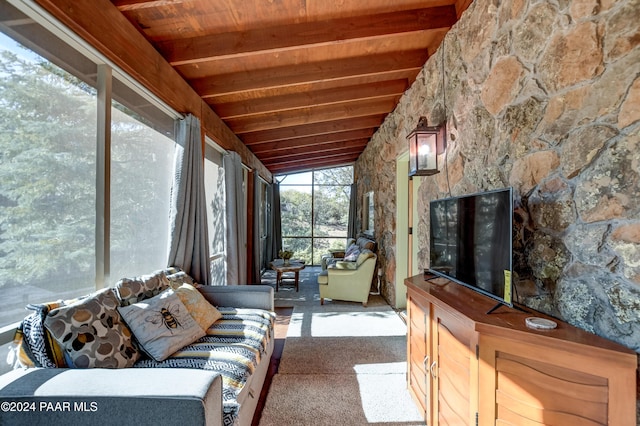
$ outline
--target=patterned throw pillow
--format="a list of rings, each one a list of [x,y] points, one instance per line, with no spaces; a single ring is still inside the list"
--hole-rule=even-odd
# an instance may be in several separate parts
[[[73,363],[69,367],[82,368],[119,368],[130,367],[136,362],[140,355],[133,343],[131,333],[122,320],[117,310],[119,301],[113,288],[107,288],[99,291],[76,303],[53,310],[48,314],[45,320],[45,326],[63,348],[67,357]]]
[[[190,284],[184,283],[180,287],[173,289],[183,303],[190,314],[203,330],[208,330],[211,325],[222,317],[222,315],[214,306],[210,304],[198,290]]]
[[[344,260],[345,261],[351,262],[355,262],[360,254],[360,250],[356,249],[345,255]]]
[[[355,244],[349,245],[345,252],[345,258],[351,255],[355,252],[359,252],[360,250],[359,246]]]
[[[123,307],[155,296],[168,288],[170,284],[164,271],[160,270],[148,275],[144,275],[136,278],[123,278],[116,284],[116,288]]]
[[[206,331],[202,329],[189,313],[186,307],[171,288],[154,297],[128,306],[119,307],[118,310],[131,329],[142,350],[156,361],[162,361],[178,350],[206,335]]]
[[[19,359],[22,365],[28,367],[43,367],[48,368],[67,367],[64,357],[64,353],[61,347],[44,326],[44,322],[49,311],[65,305],[64,301],[58,301],[41,304],[33,304],[27,305],[27,308],[35,311],[23,319],[16,331],[14,338],[14,342],[19,344]]]
[[[171,287],[174,289],[178,287],[184,283],[190,284],[196,286],[199,284],[196,284],[192,277],[183,271],[179,271],[172,274],[168,274],[167,277]]]

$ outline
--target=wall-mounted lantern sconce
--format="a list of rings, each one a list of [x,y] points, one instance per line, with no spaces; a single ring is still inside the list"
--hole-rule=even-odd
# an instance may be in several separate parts
[[[446,125],[435,126],[429,127],[425,116],[421,116],[417,126],[407,137],[409,144],[409,152],[410,156],[409,163],[409,176],[424,176],[433,175],[439,173],[438,166],[437,156],[443,153],[446,148]]]

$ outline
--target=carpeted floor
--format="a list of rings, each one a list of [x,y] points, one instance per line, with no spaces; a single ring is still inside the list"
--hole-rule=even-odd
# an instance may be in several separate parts
[[[293,307],[286,334],[286,339],[276,373],[272,379],[259,423],[262,426],[305,425],[366,425],[370,424],[391,425],[425,425],[406,389],[406,326],[398,314],[378,295],[371,295],[367,309],[357,303],[334,301],[325,301],[325,305],[320,305],[316,276],[320,268],[305,268],[300,275],[300,290],[296,292],[292,282],[285,282],[275,295],[276,307]],[[269,272],[263,277],[263,284],[275,285],[275,275]]]

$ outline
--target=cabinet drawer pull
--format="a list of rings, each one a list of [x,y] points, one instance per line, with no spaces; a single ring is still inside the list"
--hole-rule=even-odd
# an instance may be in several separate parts
[[[429,369],[431,374],[434,380],[435,378],[436,380],[436,371],[437,363],[435,360],[431,365]]]

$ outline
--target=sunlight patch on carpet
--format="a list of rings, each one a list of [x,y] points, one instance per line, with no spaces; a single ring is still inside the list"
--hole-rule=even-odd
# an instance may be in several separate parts
[[[374,374],[366,373],[364,374],[357,374],[357,378],[363,413],[368,423],[385,423],[393,419],[393,422],[421,422],[422,419],[407,390],[406,381],[406,376],[403,374]],[[373,366],[357,366],[364,371],[369,371],[385,366],[383,365],[377,365]],[[393,366],[386,365],[386,369],[390,371],[394,369]]]
[[[407,331],[405,324],[393,310],[385,312],[336,312],[296,313],[292,314],[287,337],[301,337],[305,336],[318,337],[398,336],[405,336]]]

